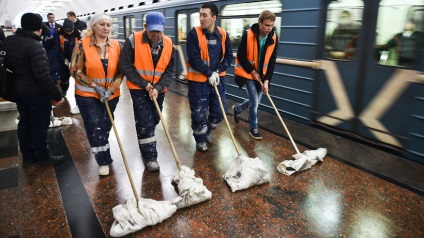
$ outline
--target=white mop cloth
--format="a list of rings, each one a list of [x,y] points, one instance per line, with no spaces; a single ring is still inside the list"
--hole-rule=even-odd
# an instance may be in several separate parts
[[[54,117],[54,120],[51,120],[50,123],[49,127],[55,127],[65,125],[71,125],[73,124],[72,119],[71,117]]]
[[[224,178],[232,189],[232,192],[248,188],[254,185],[259,185],[269,181],[270,179],[268,172],[265,169],[261,161],[257,157],[254,159],[241,155],[237,156],[230,169],[225,173]]]
[[[327,149],[325,148],[320,148],[316,150],[306,150],[305,152],[293,155],[294,160],[286,160],[280,163],[277,167],[278,171],[286,175],[290,175],[296,172],[308,169],[312,167],[314,165],[319,161],[323,161],[323,159],[326,155],[327,153]]]
[[[195,177],[195,172],[186,166],[182,166],[180,171],[179,171],[174,175],[173,180],[178,185],[179,195],[181,195],[171,202],[178,207],[178,209],[182,208],[202,202],[211,199],[212,194],[203,184],[203,179]]]
[[[50,123],[49,127],[55,127],[65,125],[71,125],[73,124],[72,119],[71,117],[51,117]],[[15,123],[18,124],[19,122],[19,118],[15,119]]]
[[[156,201],[156,200],[140,198],[139,201],[139,206],[137,209],[135,197],[127,200],[125,205],[118,205],[113,208],[113,215],[115,219],[110,231],[110,235],[113,237],[121,237],[126,235],[137,231],[142,229],[147,226],[157,224],[170,217],[176,212],[177,208],[176,206],[171,204],[171,202],[167,201]]]

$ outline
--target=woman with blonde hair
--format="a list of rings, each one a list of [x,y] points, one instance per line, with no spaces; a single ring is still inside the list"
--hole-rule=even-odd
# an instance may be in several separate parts
[[[104,101],[107,101],[113,114],[119,100],[120,92],[119,88],[123,77],[119,70],[119,59],[121,48],[117,41],[109,38],[112,28],[112,21],[110,16],[105,13],[101,13],[93,16],[89,23],[90,29],[87,30],[85,37],[76,43],[72,57],[71,68],[71,74],[75,80],[75,92],[76,102],[80,110],[83,119],[87,137],[89,141],[93,155],[100,167],[99,172],[100,175],[109,175],[109,166],[113,161],[110,154],[110,148],[108,140],[110,131],[112,127]]]

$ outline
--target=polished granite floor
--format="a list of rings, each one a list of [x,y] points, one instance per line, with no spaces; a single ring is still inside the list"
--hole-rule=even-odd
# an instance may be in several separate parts
[[[324,161],[305,171],[289,176],[279,173],[276,168],[279,163],[290,158],[295,152],[276,116],[260,111],[260,129],[264,139],[259,141],[254,140],[248,135],[247,113],[242,113],[242,122],[234,124],[230,111],[227,115],[236,141],[243,155],[260,158],[271,177],[269,183],[233,193],[221,176],[228,170],[235,158],[236,152],[224,121],[214,132],[214,142],[205,153],[196,151],[190,125],[190,111],[186,96],[187,86],[175,81],[166,96],[163,113],[179,158],[182,164],[194,169],[196,176],[202,178],[206,187],[213,193],[211,201],[179,210],[170,218],[157,225],[146,228],[127,237],[424,237],[424,166],[398,157],[394,155],[342,137],[289,121],[286,122],[301,151],[325,147],[329,152]],[[15,131],[0,131],[0,237],[109,237],[110,228],[114,220],[112,208],[134,195],[124,165],[117,141],[113,132],[110,137],[111,151],[114,162],[109,176],[99,178],[97,165],[91,154],[80,115],[71,115],[68,110],[76,104],[72,95],[66,104],[54,109],[55,116],[73,116],[73,125],[49,129],[49,143],[53,154],[63,154],[67,161],[59,166],[42,168],[35,165],[23,168]],[[137,192],[141,197],[159,200],[172,200],[178,196],[177,188],[170,181],[178,169],[161,123],[157,126],[156,137],[158,144],[160,172],[151,173],[145,170],[140,158],[134,125],[131,101],[128,91],[124,89],[115,114],[116,125],[132,175]],[[228,100],[228,109],[236,102]]]

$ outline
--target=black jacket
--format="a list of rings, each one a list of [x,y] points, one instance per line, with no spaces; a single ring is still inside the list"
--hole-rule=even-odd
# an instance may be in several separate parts
[[[257,70],[261,77],[263,82],[268,79],[270,83],[274,71],[278,48],[278,36],[276,36],[276,42],[274,42],[273,37],[275,33],[274,28],[268,35],[264,48],[263,53],[260,60],[261,64],[261,68]],[[247,31],[244,31],[241,40],[240,44],[237,51],[237,58],[239,62],[246,71],[246,72],[251,73],[254,69],[253,65],[248,61],[246,57],[247,53]],[[262,70],[263,65],[265,58],[265,53],[268,47],[276,43],[273,53],[270,58],[266,75],[263,75]],[[247,79],[243,77],[235,75],[235,81],[240,88],[244,85]],[[259,24],[255,23],[250,28],[254,33],[257,38],[259,35]],[[257,41],[258,45],[259,50],[259,41]]]
[[[84,22],[78,19],[76,20],[78,21],[74,22],[74,27],[81,32],[82,31],[86,29],[87,29],[87,24]]]
[[[14,82],[13,85],[14,91],[41,94],[49,94],[53,100],[58,101],[62,99],[60,92],[54,83],[50,74],[48,58],[45,50],[40,42],[41,38],[32,32],[19,28],[16,33],[17,34],[8,37],[3,45],[7,53],[8,66],[13,72],[13,78]]]

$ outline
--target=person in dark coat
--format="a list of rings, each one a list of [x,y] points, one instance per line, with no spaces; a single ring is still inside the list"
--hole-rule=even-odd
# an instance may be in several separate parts
[[[14,82],[12,86],[15,97],[20,118],[18,125],[18,133],[19,145],[23,160],[23,166],[34,163],[41,165],[55,165],[64,161],[64,156],[51,156],[47,143],[47,130],[49,126],[52,107],[52,100],[59,105],[65,101],[61,96],[60,92],[55,85],[50,74],[48,60],[45,49],[40,45],[42,29],[42,19],[39,15],[32,13],[25,13],[21,19],[21,27],[17,30],[16,35],[9,36],[3,43],[3,47],[7,53],[9,67],[13,72],[13,76]]]
[[[77,18],[75,12],[71,11],[70,10],[67,14],[67,18],[72,21],[74,22],[74,26],[80,33],[84,30],[87,29],[87,25],[86,23],[82,21]]]
[[[396,52],[398,57],[398,65],[401,66],[410,67],[414,65],[418,60],[420,56],[420,51],[423,38],[422,32],[416,30],[416,25],[414,20],[408,20],[405,25],[403,32],[397,34],[384,45],[376,47],[378,51],[387,50],[392,48],[396,48]]]

